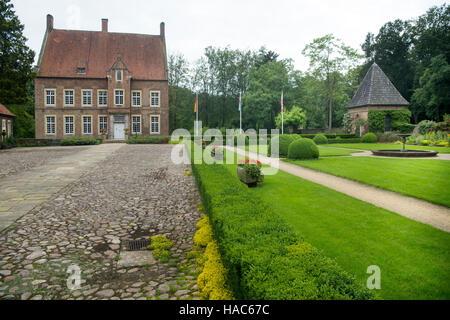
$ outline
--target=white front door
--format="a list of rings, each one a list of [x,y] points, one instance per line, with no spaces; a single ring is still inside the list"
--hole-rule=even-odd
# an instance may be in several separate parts
[[[125,138],[125,132],[124,134],[125,124],[123,123],[115,123],[114,126],[114,139],[117,140],[124,140]]]

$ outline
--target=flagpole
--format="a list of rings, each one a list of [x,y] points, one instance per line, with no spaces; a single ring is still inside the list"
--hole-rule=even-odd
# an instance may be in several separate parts
[[[284,107],[283,96],[283,92],[282,90],[281,101],[281,105],[282,121],[282,134],[284,134]]]
[[[196,93],[196,135],[199,135],[198,128],[199,130],[198,125],[198,112],[199,114],[198,110],[199,112],[198,99],[198,93]]]
[[[241,91],[240,93],[239,103],[240,119],[240,133],[242,133],[242,111],[241,96]]]

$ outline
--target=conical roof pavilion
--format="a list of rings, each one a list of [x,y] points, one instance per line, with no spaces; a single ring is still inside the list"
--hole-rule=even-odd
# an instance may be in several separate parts
[[[406,106],[410,104],[399,92],[386,75],[376,63],[373,63],[363,80],[351,102],[347,106],[347,108],[353,108],[365,106]]]

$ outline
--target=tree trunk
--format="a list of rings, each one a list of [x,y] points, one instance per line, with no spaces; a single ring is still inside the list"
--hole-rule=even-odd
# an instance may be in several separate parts
[[[331,134],[332,126],[332,104],[333,100],[331,95],[330,94],[329,105],[329,122],[328,129]]]

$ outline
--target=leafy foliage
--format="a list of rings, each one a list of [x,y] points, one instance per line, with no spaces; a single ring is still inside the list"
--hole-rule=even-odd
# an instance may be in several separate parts
[[[370,133],[367,133],[363,136],[361,140],[363,144],[364,143],[376,143],[377,141],[377,137],[374,133],[368,132]]]
[[[30,102],[30,94],[32,90],[32,80],[34,76],[32,69],[34,58],[34,52],[26,46],[27,39],[23,36],[23,27],[15,13],[13,4],[8,0],[0,0],[0,23],[1,27],[0,38],[0,91],[1,103],[5,105],[16,104],[24,104]]]
[[[295,106],[292,109],[284,112],[284,119],[282,119],[282,115],[283,114],[279,113],[275,120],[277,129],[281,129],[282,125],[282,120],[283,120],[285,128],[289,127],[293,129],[294,130],[300,127],[303,127],[306,123],[306,116],[302,108]]]
[[[147,248],[153,251],[153,255],[156,259],[160,259],[164,261],[167,261],[171,254],[169,250],[173,247],[174,243],[163,235],[157,235],[159,236],[155,236],[151,237],[151,243],[149,247]]]
[[[406,110],[370,110],[368,114],[368,127],[370,132],[385,132],[385,120],[388,115],[391,119],[391,123],[392,130],[396,131],[398,129],[397,124],[406,123],[410,123],[411,111],[404,109]]]

